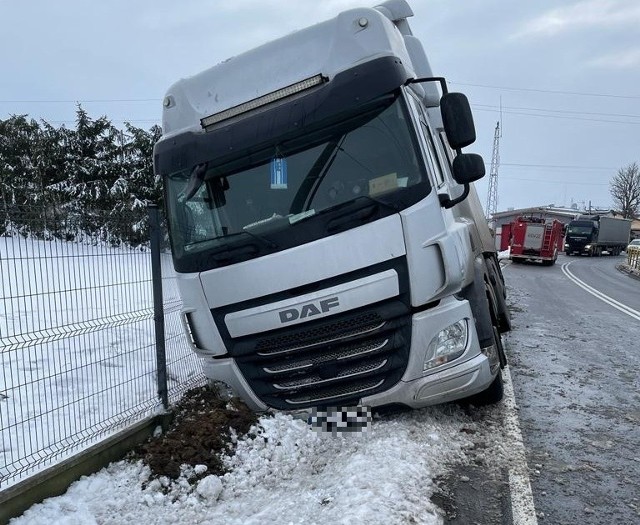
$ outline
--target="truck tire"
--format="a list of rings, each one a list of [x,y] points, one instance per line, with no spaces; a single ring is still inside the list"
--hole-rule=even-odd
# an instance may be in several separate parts
[[[495,258],[487,258],[486,263],[489,274],[490,282],[495,292],[497,312],[498,326],[500,333],[511,331],[511,321],[508,307],[506,301],[506,288],[503,275],[499,264]]]

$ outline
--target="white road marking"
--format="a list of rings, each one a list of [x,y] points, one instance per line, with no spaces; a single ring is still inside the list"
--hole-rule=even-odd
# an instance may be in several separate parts
[[[575,276],[568,268],[574,261],[562,265],[562,272],[572,281],[577,285],[592,295],[604,302],[633,318],[640,321],[640,312],[624,304],[617,301],[603,293],[590,286]]]
[[[503,368],[504,396],[503,402],[505,406],[505,424],[510,440],[512,459],[509,471],[509,484],[510,488],[513,525],[537,525],[538,522],[533,499],[525,450],[518,417],[518,409],[515,397],[509,366]]]

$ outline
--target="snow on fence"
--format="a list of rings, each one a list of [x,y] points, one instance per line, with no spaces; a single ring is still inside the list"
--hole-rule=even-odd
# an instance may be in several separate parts
[[[158,377],[167,377],[166,399],[173,403],[186,390],[204,381],[199,360],[190,350],[183,335],[179,315],[180,303],[169,255],[160,253],[163,292],[166,370],[157,369],[151,251],[148,244],[136,247],[120,245],[103,232],[88,234],[69,228],[68,217],[46,210],[29,209],[21,216],[13,212],[11,224],[6,221],[0,236],[0,426],[0,490],[5,488],[163,409],[157,382]]]

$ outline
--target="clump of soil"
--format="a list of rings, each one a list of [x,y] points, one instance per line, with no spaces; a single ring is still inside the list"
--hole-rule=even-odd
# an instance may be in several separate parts
[[[180,478],[182,465],[205,465],[207,474],[223,475],[227,470],[221,458],[233,450],[232,438],[234,434],[239,437],[245,435],[257,420],[256,414],[237,398],[223,399],[215,389],[208,386],[194,389],[187,392],[175,408],[173,422],[168,431],[140,446],[134,452],[134,458],[143,460],[150,468],[154,477],[165,476],[174,480]]]

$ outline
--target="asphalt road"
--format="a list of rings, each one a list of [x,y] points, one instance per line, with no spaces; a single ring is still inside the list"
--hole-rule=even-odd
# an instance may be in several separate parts
[[[624,257],[585,258],[560,256],[554,267],[544,267],[532,264],[508,265],[504,270],[514,322],[514,331],[505,338],[530,475],[533,498],[539,523],[599,525],[607,524],[636,525],[640,522],[640,282],[615,269]]]

